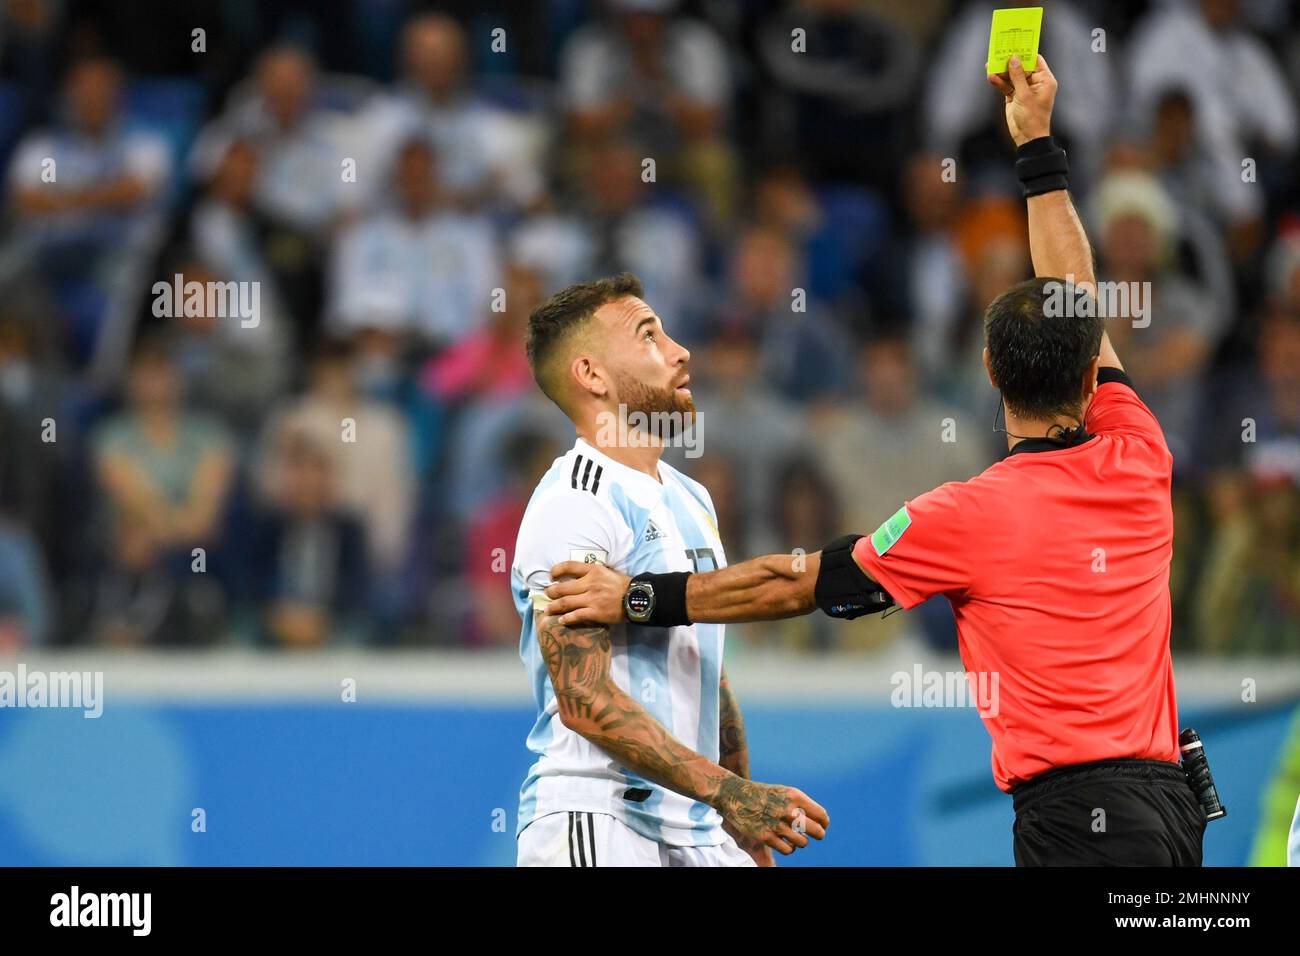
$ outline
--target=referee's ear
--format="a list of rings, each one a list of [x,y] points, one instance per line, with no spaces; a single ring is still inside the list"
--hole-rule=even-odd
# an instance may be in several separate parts
[[[1085,409],[1096,393],[1098,386],[1098,378],[1100,363],[1100,355],[1093,358],[1085,371],[1082,386],[1082,402]]]
[[[990,383],[994,389],[998,389],[999,387],[994,377],[991,367],[989,349],[984,347],[982,353],[982,359]]]

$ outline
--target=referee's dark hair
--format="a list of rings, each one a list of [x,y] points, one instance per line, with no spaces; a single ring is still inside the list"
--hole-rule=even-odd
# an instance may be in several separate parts
[[[1098,356],[1105,325],[1092,298],[1063,279],[1040,276],[1014,286],[991,303],[985,313],[985,332],[990,370],[1008,408],[1021,418],[1046,419],[1061,415],[1078,415],[1082,401],[1085,375],[1092,360]],[[1066,315],[1051,314],[1062,310],[1047,308],[1048,302],[1069,303]]]
[[[573,333],[581,329],[601,306],[625,297],[644,298],[644,289],[640,279],[628,271],[615,276],[589,282],[575,283],[559,291],[538,305],[530,315],[526,335],[526,352],[534,377],[542,391],[554,402],[564,408],[560,395],[557,359],[562,351],[561,347]]]

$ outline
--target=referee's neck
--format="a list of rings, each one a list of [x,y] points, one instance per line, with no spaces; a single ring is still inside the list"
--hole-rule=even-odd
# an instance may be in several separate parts
[[[1081,419],[1067,415],[1061,415],[1049,418],[1020,418],[1006,409],[1005,413],[1008,450],[1012,449],[1022,441],[1027,439],[1051,437],[1063,429],[1071,429],[1081,425]]]

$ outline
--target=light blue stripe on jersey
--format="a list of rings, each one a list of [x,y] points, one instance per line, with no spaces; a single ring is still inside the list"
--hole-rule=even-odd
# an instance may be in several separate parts
[[[520,655],[527,671],[532,676],[534,698],[539,707],[538,718],[528,736],[527,745],[532,752],[544,753],[550,745],[554,732],[552,719],[546,715],[554,694],[548,676],[548,670],[542,658],[530,608],[528,584],[512,568],[512,587],[515,606],[521,616]],[[517,820],[517,835],[533,820],[537,803],[537,777],[531,770],[521,788],[519,813]],[[540,481],[530,500],[527,511],[546,489],[562,479],[562,459],[558,459]]]
[[[714,754],[715,761],[719,743],[719,705],[721,666],[720,625],[696,623],[694,627],[700,654],[700,709],[697,750],[705,754]],[[679,531],[687,547],[692,549],[709,548],[712,540],[699,524],[698,515],[682,497],[678,488],[668,487],[665,496]],[[688,816],[696,823],[692,834],[698,845],[702,842],[704,835],[713,829],[713,825],[702,821],[711,808],[699,801],[694,801]],[[713,517],[712,509],[705,504],[707,500],[696,497],[697,503]],[[706,564],[698,567],[700,571],[715,571],[717,554],[712,567]],[[681,479],[688,489],[687,480]]]
[[[623,572],[631,577],[644,572],[658,572],[668,570],[659,563],[661,549],[657,544],[645,542],[645,537],[650,518],[650,511],[632,502],[619,484],[615,483],[610,486],[609,496],[610,502],[618,511],[632,532],[633,548]]]
[[[665,727],[673,727],[671,686],[668,671],[668,632],[662,629],[641,628],[628,624],[627,629],[627,658],[629,673],[629,694],[653,717]],[[645,826],[644,836],[662,841],[660,806],[664,796],[663,789],[644,780],[626,767],[619,768],[627,775],[631,786],[650,789],[652,794],[640,803],[626,802],[625,812],[639,819]]]
[[[673,727],[671,686],[668,671],[669,632],[659,629],[640,628],[629,624],[627,630],[628,693],[652,716],[666,727]],[[650,511],[633,503],[618,484],[610,487],[610,500],[633,533],[634,546],[625,572],[631,576],[647,571],[664,570],[657,564],[661,549],[653,543],[646,547],[645,536],[650,518]],[[643,827],[642,834],[652,839],[662,840],[660,806],[665,792],[660,787],[645,780],[626,767],[620,767],[620,771],[627,775],[631,787],[651,790],[651,795],[642,803],[626,802],[625,812],[639,820]]]
[[[538,718],[528,736],[526,744],[531,752],[545,753],[549,747],[554,734],[553,718],[548,716],[549,705],[554,695],[548,676],[548,670],[541,656],[539,643],[529,614],[521,636],[521,656],[528,671],[533,677],[535,700],[539,701]],[[534,818],[538,799],[537,787],[538,777],[531,769],[521,788],[519,811],[517,822],[517,833],[522,831]],[[528,604],[528,587],[521,579],[514,579],[514,592],[517,605],[522,602]]]

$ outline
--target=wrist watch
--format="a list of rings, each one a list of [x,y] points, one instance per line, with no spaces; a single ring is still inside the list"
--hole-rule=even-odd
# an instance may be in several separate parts
[[[628,620],[634,623],[642,624],[648,621],[653,614],[656,601],[653,586],[647,581],[641,581],[633,579],[629,584],[623,599],[623,610]]]

